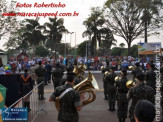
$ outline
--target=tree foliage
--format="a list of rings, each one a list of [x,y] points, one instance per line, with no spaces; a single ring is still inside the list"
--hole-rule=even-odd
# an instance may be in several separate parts
[[[58,51],[60,55],[64,55],[66,54],[64,53],[69,54],[70,50],[70,43],[66,43],[67,44],[65,45],[65,43],[61,43],[58,45]],[[65,46],[66,48],[66,49],[65,51]]]
[[[106,56],[110,55],[110,52],[111,46],[116,46],[116,44],[117,40],[115,40],[113,34],[111,30],[107,28],[103,28],[102,31],[102,43],[100,49],[102,51],[100,55],[105,55]]]
[[[59,18],[59,20],[56,16],[55,18],[49,18],[49,22],[47,22],[43,25],[47,28],[44,30],[44,34],[45,34],[47,38],[46,47],[52,50],[58,51],[55,49],[57,48],[57,44],[60,44],[62,38],[62,34],[67,32],[69,31],[65,28],[64,24],[64,20],[63,18]]]
[[[96,55],[97,45],[98,42],[100,48],[101,44],[101,37],[102,31],[104,27],[101,27],[104,25],[105,21],[102,10],[98,7],[94,8],[96,7],[92,7],[91,9],[91,13],[87,19],[83,22],[83,26],[84,24],[86,28],[86,31],[83,32],[83,37],[84,37],[88,36],[91,41],[91,45],[93,46],[94,54],[95,55]]]
[[[162,21],[158,17],[159,11],[160,5],[162,6],[162,1],[160,0],[118,0],[107,0],[105,4],[105,7],[107,19],[107,24],[109,28],[113,31],[113,33],[123,38],[127,42],[128,46],[128,55],[130,54],[130,50],[131,44],[136,38],[143,34],[144,30],[146,30],[146,37],[147,35],[147,25],[150,25],[152,26],[154,23],[158,28],[159,22],[161,22]],[[153,21],[154,19],[153,24],[152,23],[152,19]]]
[[[1,38],[9,35],[10,33],[15,32],[15,30],[19,29],[20,25],[19,24],[19,20],[18,22],[16,16],[11,16],[13,17],[9,16],[3,16],[3,13],[14,13],[18,11],[18,10],[14,8],[16,7],[14,7],[16,3],[14,0],[11,0],[10,2],[6,0],[0,0],[0,41],[1,39]]]
[[[144,30],[145,36],[145,43],[147,43],[147,36],[151,34],[151,33],[152,31],[153,33],[153,29],[159,28],[160,23],[163,22],[163,16],[161,14],[161,10],[163,7],[163,1],[161,0],[135,0],[135,3],[136,1],[138,7],[143,10],[142,13],[142,18],[141,18],[144,23],[145,32]],[[149,29],[151,32],[148,31]]]
[[[25,27],[21,27],[21,28],[14,32],[10,33],[10,35],[9,39],[4,45],[4,47],[5,45],[7,50],[12,49],[21,50],[22,52],[26,52],[29,48],[30,50],[29,42],[25,39],[27,38],[23,38],[25,37],[23,36],[26,31],[26,28]]]
[[[119,47],[124,48],[125,46],[125,44],[124,43],[120,43],[119,46]]]
[[[77,52],[77,54],[83,57],[86,56],[86,46],[87,48],[87,52],[88,50],[88,45],[89,41],[85,41],[81,43],[78,45]],[[92,52],[91,52],[92,54],[94,53]],[[86,45],[86,43],[87,43],[87,44]]]
[[[141,16],[142,10],[137,7],[136,3],[135,3],[131,0],[115,0],[114,2],[110,2],[110,0],[108,0],[105,4],[106,8],[107,20],[107,24],[109,28],[113,31],[113,33],[123,38],[127,42],[128,46],[128,55],[130,54],[130,50],[131,44],[133,41],[135,39],[144,31],[143,22],[141,19]]]
[[[40,45],[36,47],[36,49],[35,54],[41,57],[45,57],[48,56],[49,52],[44,46]]]
[[[34,19],[26,19],[25,22],[26,30],[27,30],[23,35],[28,42],[29,42],[30,46],[36,46],[45,42],[45,36],[43,35],[41,30],[45,29],[45,27],[39,24],[41,23],[38,22],[38,18]]]
[[[127,48],[117,47],[115,47],[111,49],[111,55],[114,56],[127,56]],[[130,56],[135,57],[139,56],[138,55],[138,46],[137,45],[133,45],[131,48]]]

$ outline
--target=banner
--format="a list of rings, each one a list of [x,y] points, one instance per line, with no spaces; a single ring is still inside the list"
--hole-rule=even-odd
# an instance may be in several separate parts
[[[156,54],[154,51],[155,51],[157,46],[157,48],[161,48],[161,42],[157,42],[153,43],[138,43],[138,53],[139,55],[143,55]]]

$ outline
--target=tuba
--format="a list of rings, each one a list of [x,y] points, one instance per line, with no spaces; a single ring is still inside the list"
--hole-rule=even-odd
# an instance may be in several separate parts
[[[78,77],[82,79],[83,80],[84,79],[83,76],[85,72],[83,67],[85,66],[78,66],[80,67],[74,66],[73,73],[75,73],[77,76]]]
[[[92,102],[96,99],[95,91],[92,89],[97,89],[98,91],[99,87],[93,75],[91,75],[93,74],[89,72],[88,75],[88,77],[84,80],[75,86],[73,88],[78,91],[80,95],[86,93],[90,94],[89,95],[88,99],[83,101],[82,102],[82,106],[84,106]],[[59,105],[59,97],[57,97],[55,101],[55,106],[58,111],[59,111],[60,106]]]

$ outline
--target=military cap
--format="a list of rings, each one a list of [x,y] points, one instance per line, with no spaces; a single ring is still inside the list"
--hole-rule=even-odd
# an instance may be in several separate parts
[[[153,64],[154,63],[150,64],[150,67],[153,69],[155,69],[155,65]]]
[[[141,63],[137,62],[136,61],[135,66],[139,67],[141,65],[139,64]]]
[[[29,69],[25,68],[24,71],[26,73],[27,73]]]
[[[67,68],[67,72],[72,72],[74,68],[73,66],[70,66]]]
[[[150,102],[146,100],[141,100],[139,101],[138,101],[135,107],[134,112],[135,115],[139,121],[152,122],[153,122],[154,119],[156,114],[155,113],[156,110],[154,105]]]
[[[144,77],[146,75],[142,72],[138,72],[140,73],[137,73],[136,77]]]
[[[76,74],[72,72],[68,72],[70,73],[67,73],[67,80],[68,82],[72,82],[74,79],[76,75]]]
[[[42,65],[42,62],[40,60],[38,64],[41,65]]]
[[[136,78],[140,81],[144,81],[145,77],[145,74],[143,72],[139,72],[136,76]]]
[[[112,67],[109,69],[114,70],[115,70],[115,67]]]
[[[58,61],[56,64],[56,67],[59,67],[60,65],[60,63]]]

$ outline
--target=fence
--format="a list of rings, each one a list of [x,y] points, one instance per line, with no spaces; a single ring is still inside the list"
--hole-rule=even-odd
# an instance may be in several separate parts
[[[38,97],[38,90],[37,90],[39,86],[43,84],[45,82],[41,82],[41,83],[37,85],[37,86],[32,89],[34,90],[32,90],[26,95],[18,100],[9,107],[4,111],[2,113],[8,110],[8,108],[15,108],[13,107],[18,108],[23,108],[23,103],[24,99],[28,97],[30,94],[30,105],[31,111],[28,112],[28,118],[27,122],[33,122],[34,120],[37,116],[40,111],[44,111],[47,115],[47,111],[44,110],[43,107],[45,103],[45,100],[39,100]]]

